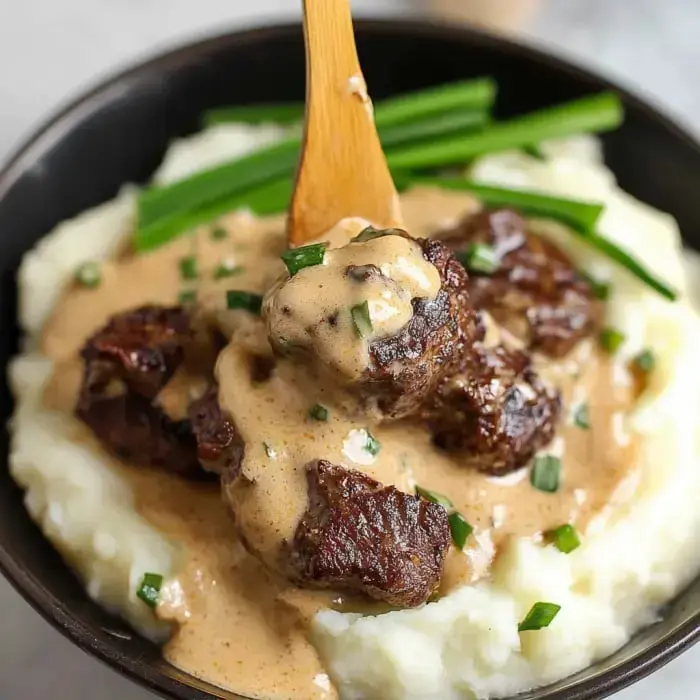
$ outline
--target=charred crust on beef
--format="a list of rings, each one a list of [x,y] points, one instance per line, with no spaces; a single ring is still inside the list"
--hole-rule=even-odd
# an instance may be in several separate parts
[[[189,410],[189,419],[192,431],[196,440],[198,459],[205,468],[211,471],[223,476],[226,481],[232,481],[239,475],[244,453],[244,444],[234,424],[223,412],[218,401],[218,393],[216,387],[210,387],[202,397],[191,404]]]
[[[470,301],[467,289],[468,274],[443,243],[433,240],[415,240],[422,248],[424,258],[437,268],[441,281],[441,287],[435,299],[416,299],[412,301],[413,317],[395,336],[374,341],[369,346],[370,364],[357,389],[364,398],[370,400],[386,418],[399,419],[415,414],[424,400],[442,378],[451,372],[483,331]]]
[[[197,445],[188,420],[173,420],[158,403],[157,396],[185,361],[189,351],[199,359],[206,353],[194,343],[198,334],[193,330],[188,314],[180,307],[145,306],[116,315],[87,341],[81,352],[84,363],[84,373],[76,413],[105,445],[121,457],[137,463],[160,467],[186,477],[201,478],[204,474],[197,457]]]
[[[459,463],[495,475],[503,475],[522,467],[534,456],[535,452],[550,442],[553,437],[561,412],[560,393],[544,382],[534,370],[526,353],[498,346],[494,348],[475,347],[472,360],[457,374],[444,380],[426,405],[424,417],[437,445],[446,450],[459,453]]]
[[[450,533],[447,513],[443,507],[402,492],[391,486],[385,486],[360,472],[334,465],[324,460],[319,460],[306,465],[309,499],[308,507],[297,528],[290,550],[291,577],[308,585],[341,588],[359,592],[397,607],[413,607],[424,603],[438,587],[450,541]]]
[[[589,284],[580,276],[566,255],[553,243],[536,234],[527,231],[527,224],[521,215],[510,209],[486,210],[463,219],[455,228],[438,233],[439,238],[457,252],[466,251],[471,243],[484,243],[493,247],[499,263],[498,269],[489,274],[470,273],[469,292],[475,308],[488,310],[498,322],[526,342],[530,348],[555,357],[563,357],[583,338],[592,332],[598,321],[601,310],[600,303],[595,299]]]

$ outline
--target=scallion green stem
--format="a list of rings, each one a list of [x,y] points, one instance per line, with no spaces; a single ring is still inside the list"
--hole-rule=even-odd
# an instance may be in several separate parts
[[[198,173],[186,179],[164,187],[149,188],[140,195],[138,204],[139,214],[139,234],[145,228],[161,220],[177,214],[187,213],[208,205],[213,205],[224,198],[243,193],[292,172],[297,162],[299,146],[299,138],[291,137],[271,146],[260,149],[242,158]]]
[[[489,77],[469,80],[440,85],[400,95],[380,101],[375,106],[375,122],[378,128],[393,124],[403,123],[432,114],[441,114],[455,109],[488,111],[493,103],[497,88],[495,81]]]
[[[464,178],[454,177],[414,177],[409,180],[411,185],[422,185],[469,192],[474,195],[489,207],[514,207],[527,216],[553,219],[561,222],[580,232],[592,232],[604,209],[603,204],[552,196],[529,190],[499,187],[477,183]]]
[[[245,157],[199,172],[184,180],[165,186],[147,188],[138,199],[139,225],[136,249],[147,250],[156,246],[138,243],[139,237],[154,241],[161,240],[155,245],[160,245],[184,230],[172,231],[181,224],[177,217],[210,207],[221,213],[226,213],[222,208],[230,199],[284,176],[290,179],[297,164],[301,136],[294,135],[274,144],[263,147]],[[403,125],[399,132],[405,132],[407,122],[431,116],[437,118],[450,110],[459,109],[485,112],[492,103],[496,85],[488,78],[435,87],[390,99],[376,105],[375,118],[378,128],[386,130],[393,125]],[[147,229],[157,224],[170,231],[169,235],[157,234]]]
[[[602,93],[541,110],[494,125],[476,134],[465,136],[447,137],[425,144],[390,150],[387,154],[387,161],[392,169],[424,169],[464,163],[484,154],[525,147],[550,139],[568,136],[579,133],[604,131],[616,128],[622,123],[623,109],[619,98],[611,93]]]
[[[620,265],[642,282],[670,301],[676,301],[677,293],[673,288],[650,271],[631,255],[619,247],[611,241],[596,233],[589,233],[580,237],[583,241]]]
[[[378,132],[383,148],[392,148],[408,143],[413,143],[457,133],[465,134],[481,129],[489,123],[489,114],[484,111],[458,109],[445,113],[439,113],[415,120],[378,128]]]

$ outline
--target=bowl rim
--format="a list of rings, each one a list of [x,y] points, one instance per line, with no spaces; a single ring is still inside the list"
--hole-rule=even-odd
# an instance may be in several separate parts
[[[222,33],[177,43],[174,47],[132,62],[124,69],[106,74],[53,112],[21,141],[0,168],[0,201],[14,183],[80,121],[148,74],[177,69],[195,56],[201,57],[217,53],[222,48],[251,46],[263,40],[301,33],[301,23],[283,22],[226,31]],[[525,41],[495,35],[474,28],[423,19],[359,18],[353,22],[358,31],[467,42],[513,56],[525,56],[536,64],[547,65],[568,76],[593,88],[614,90],[629,105],[642,112],[661,128],[671,133],[688,148],[700,154],[700,145],[691,132],[676,116],[672,117],[652,100],[644,99],[606,77]],[[135,683],[159,695],[176,700],[213,700],[216,696],[206,691],[189,686],[138,658],[95,636],[87,625],[74,618],[62,601],[54,597],[4,546],[0,545],[0,571],[18,593],[54,628],[76,646]],[[685,621],[655,644],[626,661],[576,685],[563,688],[548,694],[545,700],[597,700],[608,696],[653,673],[700,640],[700,611],[696,611]]]

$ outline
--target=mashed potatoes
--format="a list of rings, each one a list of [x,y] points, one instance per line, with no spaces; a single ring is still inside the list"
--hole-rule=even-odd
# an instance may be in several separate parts
[[[372,617],[324,611],[313,622],[313,639],[343,698],[482,698],[507,695],[566,676],[621,646],[637,628],[653,620],[657,609],[691,579],[700,565],[700,461],[694,420],[700,408],[700,368],[693,355],[700,342],[700,323],[686,300],[672,305],[597,254],[556,223],[537,222],[538,231],[553,238],[589,273],[612,281],[614,291],[607,307],[610,324],[623,331],[627,339],[616,360],[621,364],[645,347],[653,348],[657,362],[651,385],[623,430],[633,429],[645,435],[638,479],[627,484],[619,505],[592,522],[581,547],[570,555],[524,540],[512,541],[498,561],[491,580],[459,590],[425,607]],[[153,638],[163,638],[169,631],[134,594],[145,571],[175,573],[179,548],[136,514],[131,493],[98,454],[70,441],[73,419],[42,407],[41,390],[51,371],[51,362],[34,352],[14,360],[10,379],[18,402],[12,428],[11,471],[25,489],[28,511],[85,582],[89,595]],[[622,193],[601,161],[597,142],[586,137],[548,145],[544,162],[517,153],[484,158],[473,168],[473,178],[607,203],[600,232],[630,250],[655,271],[685,291],[680,237],[673,220]],[[135,203],[133,191],[126,189],[117,199],[60,226],[26,256],[20,274],[22,324],[28,335],[29,350],[67,281],[82,261],[109,258],[132,228]],[[173,146],[155,180],[171,181],[280,137],[277,127],[256,128],[224,125]],[[517,625],[535,601],[551,601],[563,606],[550,628],[518,634]]]

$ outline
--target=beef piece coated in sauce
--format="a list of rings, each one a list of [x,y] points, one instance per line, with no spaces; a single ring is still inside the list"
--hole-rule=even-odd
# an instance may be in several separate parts
[[[488,310],[498,322],[527,343],[529,347],[554,357],[563,357],[583,338],[592,332],[600,315],[600,304],[595,298],[589,285],[577,272],[568,258],[556,245],[540,236],[528,232],[525,220],[515,211],[509,209],[487,210],[464,219],[454,228],[439,233],[438,237],[458,253],[466,253],[471,244],[479,243],[493,246],[499,265],[494,272],[486,274],[475,271],[469,273],[469,292],[475,308]]]
[[[158,396],[179,368],[187,362],[188,356],[198,357],[207,353],[196,347],[197,338],[187,313],[180,307],[145,306],[113,316],[108,323],[87,341],[81,352],[84,363],[84,373],[76,413],[106,446],[122,458],[138,463],[161,467],[183,476],[198,478],[204,474],[197,457],[197,445],[189,420],[171,418],[159,403]]]
[[[369,345],[370,364],[360,383],[356,388],[360,395],[372,402],[386,418],[399,419],[416,414],[425,399],[443,378],[452,372],[475,341],[483,337],[483,329],[474,310],[467,291],[468,277],[464,269],[443,243],[435,240],[418,240],[426,260],[437,268],[442,284],[435,300],[413,299],[413,317],[395,336],[376,340]]]
[[[451,537],[447,514],[443,507],[400,491],[392,486],[385,486],[362,473],[320,460],[307,465],[307,474],[309,505],[297,528],[291,547],[290,558],[293,578],[312,585],[357,591],[397,607],[413,607],[424,603],[438,586]]]
[[[561,399],[558,391],[546,384],[534,370],[526,353],[498,346],[494,348],[476,347],[471,359],[460,372],[442,381],[424,410],[424,417],[437,445],[448,451],[458,452],[460,463],[494,475],[503,475],[522,467],[534,456],[535,452],[549,443],[553,437],[561,412]]]
[[[244,453],[244,443],[232,421],[225,415],[219,404],[217,387],[211,386],[202,397],[191,404],[188,413],[192,429],[196,439],[198,460],[206,469],[222,476],[226,482],[234,479],[239,475]]]

